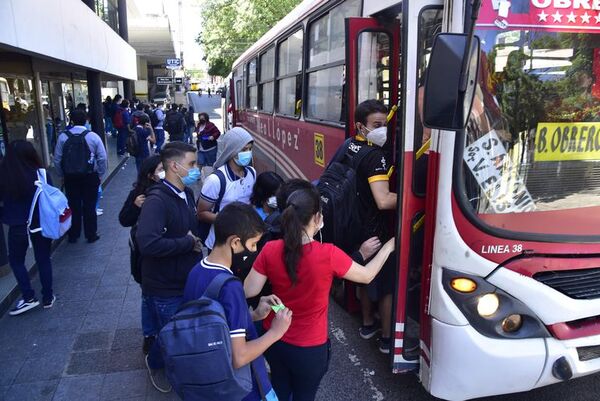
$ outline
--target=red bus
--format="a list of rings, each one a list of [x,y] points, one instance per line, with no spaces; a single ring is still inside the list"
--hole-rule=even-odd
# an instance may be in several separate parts
[[[389,364],[395,372],[417,372],[425,388],[434,396],[455,400],[524,391],[600,371],[600,99],[600,14],[595,3],[551,0],[495,0],[483,3],[479,15],[470,2],[447,0],[347,0],[341,1],[305,0],[235,61],[227,94],[227,124],[246,127],[255,137],[255,166],[260,170],[273,170],[284,176],[316,180],[345,138],[354,134],[354,109],[360,101],[377,98],[393,109],[388,126],[388,144],[396,172],[392,180],[399,199],[393,218],[398,249],[394,313],[395,341]],[[465,101],[454,105],[467,126],[436,123],[434,110],[441,111],[462,71],[469,71]],[[432,47],[452,36],[444,33],[462,34],[473,27],[476,37],[469,63],[452,64],[452,37],[446,44],[447,64]],[[425,83],[428,67],[432,72]]]

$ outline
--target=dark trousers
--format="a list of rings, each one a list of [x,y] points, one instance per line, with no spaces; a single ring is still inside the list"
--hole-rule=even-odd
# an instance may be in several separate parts
[[[182,132],[172,132],[174,133],[169,133],[169,142],[180,141],[184,141],[184,133]]]
[[[100,182],[97,172],[83,176],[72,177],[66,176],[64,182],[65,190],[69,205],[72,211],[72,225],[68,233],[69,240],[75,240],[79,238],[81,233],[82,219],[83,219],[84,234],[87,239],[93,239],[97,234],[97,225],[96,204]]]
[[[165,132],[163,128],[157,128],[159,127],[155,128],[154,129],[154,130],[156,138],[156,153],[160,153],[160,152],[165,141]]]
[[[302,347],[291,345],[279,340],[264,353],[272,371],[271,382],[279,400],[289,400],[291,395],[293,401],[314,401],[319,385],[328,368],[330,355],[330,341],[320,346],[306,347]]]
[[[118,129],[117,140],[117,154],[121,155],[125,153],[126,149],[126,144],[129,133],[128,129],[129,128],[126,127]]]
[[[25,259],[29,243],[26,225],[9,226],[8,237],[8,257],[11,268],[17,281],[24,300],[29,300],[35,297],[35,293],[31,286],[29,275],[25,265]],[[52,284],[52,269],[50,257],[51,246],[52,240],[42,236],[40,232],[30,234],[31,241],[42,287],[43,301],[50,301],[53,295]]]

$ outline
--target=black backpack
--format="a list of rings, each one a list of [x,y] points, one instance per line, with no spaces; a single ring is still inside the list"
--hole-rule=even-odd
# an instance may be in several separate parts
[[[213,174],[214,174],[219,178],[220,186],[219,194],[217,199],[211,211],[212,212],[217,214],[220,210],[220,206],[224,196],[226,188],[227,182],[225,176],[221,170],[216,169]],[[200,221],[198,227],[199,237],[204,244],[209,234],[212,224]]]
[[[354,155],[349,154],[348,148],[352,139],[348,139],[338,151],[319,180],[317,187],[321,197],[322,209],[324,220],[324,226],[322,230],[323,241],[332,243],[348,253],[355,251],[361,239],[361,232],[355,228],[361,227],[360,208],[358,202],[359,193],[357,187],[356,171],[364,157],[374,149],[369,146],[364,146]]]
[[[86,130],[77,136],[68,130],[64,132],[68,137],[63,146],[62,151],[61,168],[65,176],[82,176],[93,172],[94,164],[92,160],[92,156],[91,151],[84,137],[91,131]]]
[[[159,123],[160,122],[156,113],[157,112],[157,108],[150,113],[150,121],[153,128],[155,128]]]
[[[127,151],[131,156],[136,157],[140,154],[140,145],[138,141],[138,137],[137,132],[134,131],[129,133],[129,135],[127,139],[126,146]]]
[[[166,116],[167,130],[171,134],[175,133],[175,134],[183,132],[183,128],[181,123],[183,119],[183,117],[181,113],[177,112],[173,112],[171,113]]]

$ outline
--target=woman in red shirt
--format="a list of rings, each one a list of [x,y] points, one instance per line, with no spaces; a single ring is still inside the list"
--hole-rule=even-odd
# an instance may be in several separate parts
[[[393,240],[388,241],[366,266],[359,265],[333,244],[323,244],[312,239],[323,227],[319,192],[314,188],[297,190],[289,196],[281,218],[283,239],[268,242],[260,253],[244,283],[246,297],[252,297],[259,293],[268,279],[272,285],[274,294],[278,296],[286,307],[294,311],[294,319],[287,333],[265,353],[271,367],[273,387],[280,400],[289,400],[291,395],[294,401],[313,401],[320,382],[327,370],[329,358],[328,324],[327,317],[330,287],[335,276],[359,283],[368,283],[375,277],[394,248]],[[272,314],[263,323],[266,330],[271,326]]]

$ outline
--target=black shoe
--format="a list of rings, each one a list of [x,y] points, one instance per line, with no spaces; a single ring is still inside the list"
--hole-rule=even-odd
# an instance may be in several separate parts
[[[144,355],[148,355],[149,352],[152,347],[155,340],[155,336],[151,336],[147,337],[144,337],[143,344],[143,351]]]
[[[100,236],[96,235],[93,237],[91,237],[87,239],[88,244],[89,243],[93,243],[99,240],[100,238]]]
[[[15,316],[25,312],[38,306],[40,303],[37,298],[33,298],[29,300],[20,299],[14,308],[13,308],[9,311],[9,315],[11,316]]]

